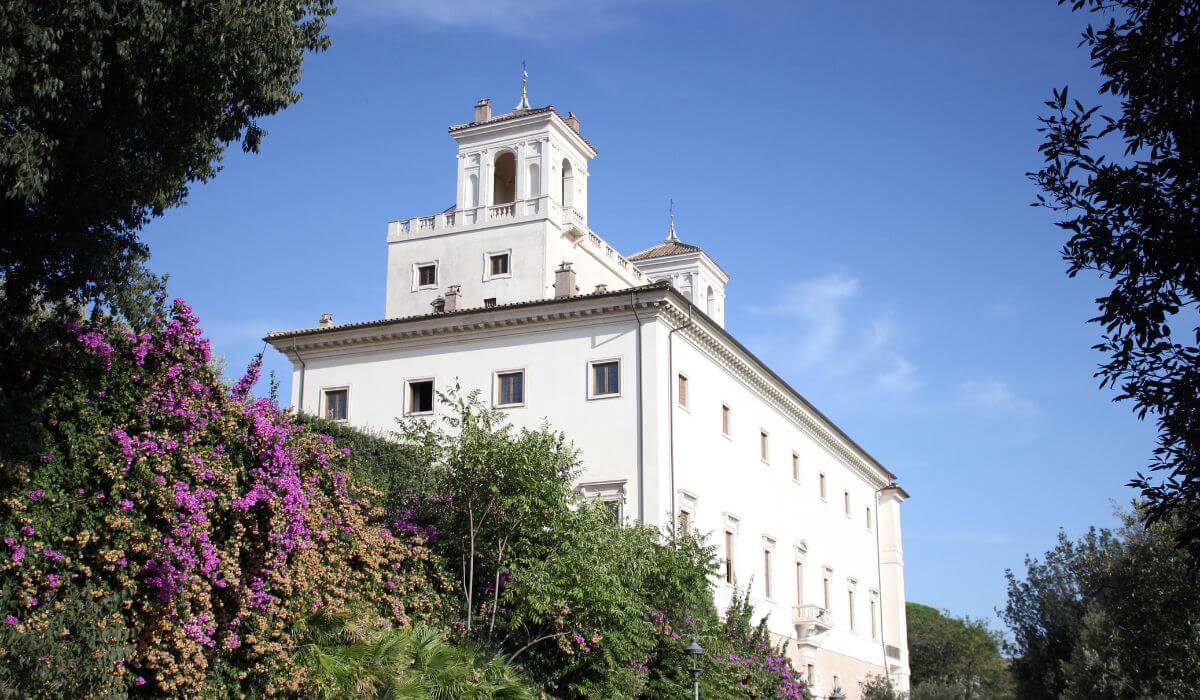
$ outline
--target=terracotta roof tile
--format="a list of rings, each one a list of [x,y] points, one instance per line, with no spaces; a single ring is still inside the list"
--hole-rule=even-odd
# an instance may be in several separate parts
[[[703,252],[702,248],[676,240],[667,240],[660,244],[629,256],[628,259],[632,261],[652,259],[690,253]]]

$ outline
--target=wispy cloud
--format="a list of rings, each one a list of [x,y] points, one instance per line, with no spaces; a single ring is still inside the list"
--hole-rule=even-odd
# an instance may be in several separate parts
[[[1038,415],[1038,409],[1034,403],[1017,395],[1004,381],[993,379],[978,379],[960,382],[957,386],[958,404],[964,407],[1007,413],[1023,417],[1032,417]]]
[[[353,13],[400,20],[420,28],[434,29],[447,28],[482,28],[517,36],[529,36],[568,27],[586,26],[589,32],[612,30],[630,23],[638,6],[671,0],[592,0],[584,3],[567,0],[367,0],[350,6]]]
[[[861,283],[857,277],[845,271],[838,271],[788,286],[782,292],[779,302],[771,306],[751,308],[753,314],[790,319],[785,339],[773,339],[773,352],[794,367],[804,372],[862,385],[876,393],[908,394],[922,386],[917,365],[903,354],[900,328],[886,309],[879,308],[854,314],[851,307],[860,301]]]

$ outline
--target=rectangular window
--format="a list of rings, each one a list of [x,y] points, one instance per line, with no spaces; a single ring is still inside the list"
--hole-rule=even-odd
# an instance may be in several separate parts
[[[848,518],[851,514],[850,494],[848,490],[844,490],[844,513]]]
[[[873,529],[872,509],[869,505],[865,509],[865,517],[866,527],[869,531]]]
[[[791,459],[793,480],[798,483],[800,482],[800,457],[796,452],[792,452]]]
[[[428,287],[437,285],[437,268],[436,264],[426,264],[417,266],[418,287]]]
[[[682,407],[687,407],[689,398],[688,395],[688,379],[684,374],[679,374],[677,378],[677,390],[678,404]]]
[[[619,361],[614,360],[591,363],[591,396],[595,398],[620,395]]]
[[[872,593],[870,601],[871,633],[871,638],[876,641],[878,637],[877,622],[877,593],[873,592]]]
[[[521,370],[496,373],[496,405],[501,406],[524,405],[524,374]]]
[[[728,438],[731,434],[731,408],[726,404],[722,404],[722,412],[721,421],[722,433]]]
[[[806,669],[806,679],[807,683],[810,687],[815,685],[815,668],[813,664],[807,664]]]
[[[827,610],[831,609],[831,581],[832,571],[826,568],[823,580],[823,607]]]
[[[332,389],[324,391],[324,400],[323,415],[326,419],[338,421],[345,421],[348,417],[348,389],[343,388],[341,389]]]
[[[681,508],[679,515],[679,521],[678,525],[681,532],[689,532],[691,525],[691,513],[685,508]]]
[[[824,473],[819,473],[819,495],[822,500],[825,500],[827,497],[826,484],[826,477]]]
[[[607,498],[602,500],[602,504],[605,509],[609,511],[613,519],[614,524],[620,525],[622,522],[622,504],[620,499],[616,498]]]
[[[494,298],[484,298],[484,304],[485,308],[492,308],[496,307],[497,303],[497,299],[493,297]]]
[[[848,621],[850,630],[854,631],[856,626],[855,613],[855,590],[851,587],[848,591]]]
[[[797,561],[795,564],[795,589],[796,605],[804,605],[803,594],[803,562]]]
[[[769,462],[769,434],[764,430],[760,430],[760,459],[764,462]]]
[[[416,380],[408,382],[408,414],[423,414],[432,413],[434,409],[434,382],[431,378],[427,380]]]
[[[509,275],[509,254],[503,253],[501,254],[494,254],[489,256],[490,272],[491,276]]]
[[[724,560],[724,574],[725,582],[732,584],[734,581],[734,532],[728,529],[724,532],[724,543],[725,547]]]
[[[765,598],[769,599],[773,599],[772,574],[771,564],[772,552],[771,548],[768,546],[763,549],[763,577]]]

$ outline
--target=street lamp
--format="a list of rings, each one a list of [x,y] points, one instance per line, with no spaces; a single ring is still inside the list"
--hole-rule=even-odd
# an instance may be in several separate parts
[[[692,641],[686,646],[684,650],[691,658],[691,672],[693,684],[694,700],[700,700],[699,681],[700,677],[699,658],[706,652],[698,642],[697,638],[693,634]]]

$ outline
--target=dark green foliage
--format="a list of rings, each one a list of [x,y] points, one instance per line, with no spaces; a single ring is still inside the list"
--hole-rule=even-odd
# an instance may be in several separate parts
[[[1111,96],[1121,107],[1110,114],[1068,97],[1068,89],[1055,90],[1042,121],[1044,166],[1030,175],[1041,191],[1037,203],[1065,215],[1057,224],[1071,235],[1062,250],[1070,275],[1093,271],[1111,280],[1112,290],[1097,300],[1100,312],[1093,320],[1104,328],[1098,349],[1109,356],[1097,373],[1103,387],[1118,388],[1118,400],[1132,400],[1137,417],[1155,416],[1159,441],[1148,469],[1166,476],[1157,482],[1140,474],[1130,484],[1142,490],[1151,520],[1174,519],[1181,543],[1200,561],[1200,334],[1195,315],[1200,282],[1200,6],[1193,0],[1071,0],[1071,8],[1100,14],[1108,20],[1099,27],[1087,26],[1082,39],[1103,79],[1100,94]]]
[[[122,674],[112,672],[119,660],[126,659],[132,649],[132,634],[122,623],[121,606],[125,596],[97,590],[90,586],[67,592],[70,597],[66,609],[55,616],[43,634],[18,633],[8,625],[0,625],[0,698],[59,697],[126,698],[126,680]],[[6,599],[13,594],[11,580],[0,585],[0,599]]]
[[[1012,666],[1019,698],[1061,698],[1192,697],[1200,682],[1200,589],[1189,575],[1186,555],[1174,547],[1174,533],[1167,522],[1146,527],[1133,515],[1125,515],[1125,525],[1115,531],[1093,529],[1074,542],[1061,534],[1058,547],[1044,555],[1044,560],[1026,559],[1026,577],[1018,580],[1010,571],[1008,601],[1002,615],[1012,632]]]
[[[257,151],[265,134],[259,120],[294,103],[304,55],[329,45],[323,33],[333,0],[217,0],[187,3],[128,0],[101,3],[84,0],[11,0],[0,4],[0,228],[0,273],[6,284],[5,302],[24,312],[36,301],[111,299],[138,273],[147,252],[136,233],[148,219],[183,201],[190,183],[213,178],[226,145],[239,140],[245,151]]]
[[[1011,697],[1010,680],[1006,661],[1000,656],[1001,636],[990,629],[984,621],[950,616],[929,606],[908,602],[906,608],[910,672],[910,681],[915,697],[951,697],[963,700]]]

